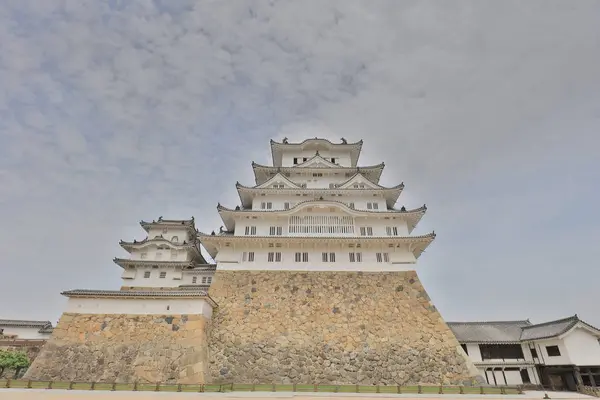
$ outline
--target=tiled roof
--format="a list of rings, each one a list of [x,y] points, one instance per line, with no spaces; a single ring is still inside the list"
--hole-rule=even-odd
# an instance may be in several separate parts
[[[169,298],[178,297],[191,298],[189,297],[206,298],[213,306],[217,305],[205,290],[185,290],[187,289],[179,290],[95,290],[77,289],[63,292],[61,294],[67,297],[94,298]]]
[[[20,320],[14,320],[0,319],[0,327],[11,327],[34,328],[41,328],[37,331],[40,333],[51,333],[53,329],[51,321]]]
[[[583,322],[575,315],[570,317],[558,320],[532,325],[523,329],[521,340],[531,340],[548,338],[558,336],[566,332],[579,322]]]
[[[472,342],[481,343],[512,343],[519,342],[523,327],[531,325],[528,320],[522,320],[520,321],[503,321],[481,322],[449,322],[448,325],[455,335],[458,341],[462,343]]]
[[[471,322],[449,322],[448,325],[455,335],[460,343],[512,343],[550,338],[562,335],[579,323],[584,325],[593,330],[600,332],[598,329],[579,319],[577,315],[570,317],[538,324],[531,324],[530,320],[518,321]]]

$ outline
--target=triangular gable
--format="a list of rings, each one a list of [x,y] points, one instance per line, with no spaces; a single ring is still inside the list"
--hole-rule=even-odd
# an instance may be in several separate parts
[[[255,188],[274,188],[274,185],[279,185],[277,186],[283,185],[283,188],[301,188],[299,186],[280,173],[277,174],[262,184]]]
[[[337,187],[343,189],[351,189],[356,188],[365,189],[381,189],[381,186],[375,184],[366,178],[362,174],[358,173]],[[358,187],[354,186],[358,185]]]
[[[563,338],[578,329],[581,329],[596,337],[596,338],[600,338],[600,330],[588,324],[583,321],[579,320],[575,325],[570,328],[565,332],[559,335],[560,338]]]
[[[295,165],[295,167],[306,168],[339,168],[339,165],[334,164],[317,154],[303,163]]]

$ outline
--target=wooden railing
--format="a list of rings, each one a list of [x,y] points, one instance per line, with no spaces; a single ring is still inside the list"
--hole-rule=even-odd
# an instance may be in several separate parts
[[[204,384],[200,385],[176,384],[121,383],[114,382],[112,383],[49,381],[42,381],[3,379],[0,383],[0,388],[38,389],[87,390],[127,391],[185,392],[314,392],[347,393],[418,394],[492,394],[499,395],[506,394],[511,395],[524,393],[521,386],[502,386],[498,387],[482,386],[418,385],[414,386],[364,385],[336,385],[304,384]]]

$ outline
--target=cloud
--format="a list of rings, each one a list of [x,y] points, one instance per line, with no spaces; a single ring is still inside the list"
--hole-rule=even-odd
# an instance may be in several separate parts
[[[318,8],[294,1],[249,1],[242,3],[182,0],[150,1],[11,0],[0,4],[0,135],[0,215],[6,228],[0,234],[4,244],[0,298],[7,318],[57,318],[62,309],[61,289],[119,286],[119,272],[110,259],[122,253],[117,240],[143,236],[136,221],[166,214],[174,218],[196,216],[199,228],[209,231],[222,224],[214,208],[217,202],[233,206],[238,203],[234,182],[253,183],[250,162],[270,163],[268,139],[287,136],[292,140],[324,135],[330,138],[365,139],[362,164],[385,162],[384,184],[407,183],[400,201],[412,207],[427,202],[430,211],[418,231],[437,230],[438,240],[422,258],[419,270],[440,310],[450,319],[551,318],[576,313],[600,325],[592,304],[598,303],[595,241],[600,220],[592,208],[599,201],[597,162],[600,121],[600,38],[599,3],[550,1],[456,2],[431,1],[319,2]]]

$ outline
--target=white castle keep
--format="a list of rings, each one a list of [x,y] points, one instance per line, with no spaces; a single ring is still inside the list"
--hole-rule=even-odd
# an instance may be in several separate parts
[[[315,138],[292,144],[285,139],[280,143],[271,141],[273,165],[268,166],[252,163],[256,186],[235,185],[242,204],[232,209],[218,204],[218,211],[225,225],[218,234],[199,233],[199,238],[211,257],[215,258],[218,270],[343,271],[359,271],[368,272],[413,270],[417,259],[435,237],[434,233],[421,236],[409,236],[427,210],[425,206],[408,210],[404,207],[397,209],[395,205],[404,187],[402,183],[393,187],[384,187],[378,184],[385,164],[357,167],[363,141],[352,143],[333,143],[327,140]]]

